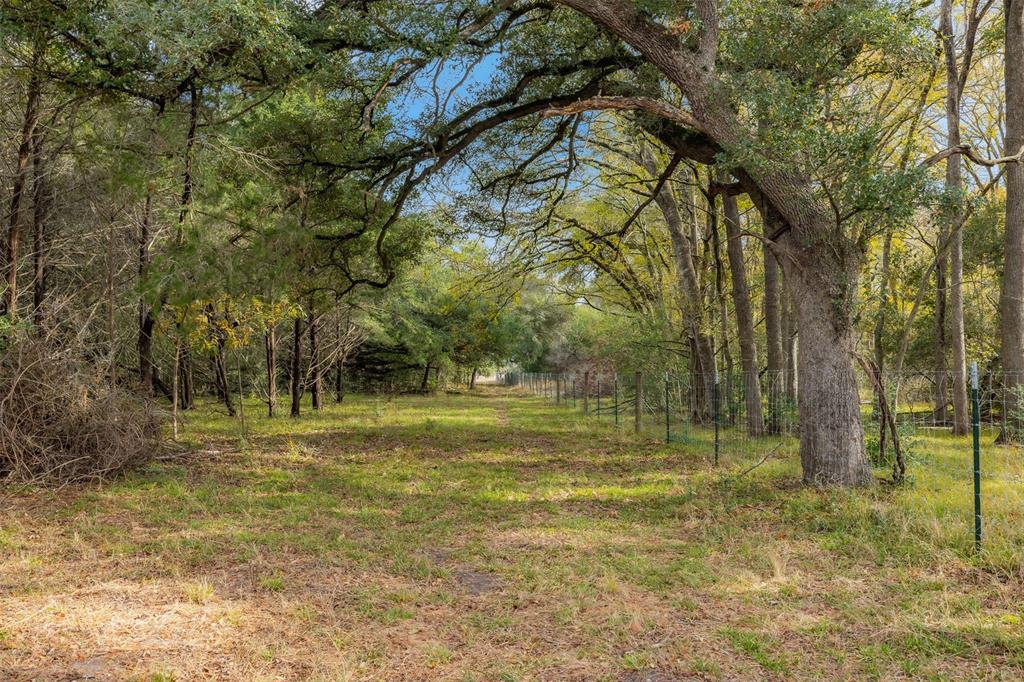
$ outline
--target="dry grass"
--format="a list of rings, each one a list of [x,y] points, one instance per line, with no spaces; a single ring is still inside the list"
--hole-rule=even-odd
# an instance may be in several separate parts
[[[1019,679],[1024,672],[1023,589],[1012,572],[992,570],[907,521],[904,491],[821,493],[792,487],[797,465],[793,458],[774,459],[741,480],[724,479],[688,450],[590,425],[544,404],[491,391],[481,395],[379,400],[364,397],[301,420],[254,420],[241,452],[235,423],[210,411],[194,414],[187,432],[198,448],[189,462],[156,465],[108,486],[22,493],[5,500],[0,537],[0,679],[51,680],[397,680],[960,679]]]

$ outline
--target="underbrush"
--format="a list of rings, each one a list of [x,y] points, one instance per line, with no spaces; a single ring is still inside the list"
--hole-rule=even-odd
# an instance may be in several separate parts
[[[120,385],[112,382],[90,362],[71,349],[26,336],[13,339],[0,354],[0,479],[24,483],[54,484],[103,479],[149,460],[156,450],[160,434],[160,419],[151,401]]]

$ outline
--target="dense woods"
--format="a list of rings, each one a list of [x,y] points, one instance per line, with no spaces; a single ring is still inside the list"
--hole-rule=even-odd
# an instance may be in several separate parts
[[[171,432],[201,398],[242,419],[240,397],[259,397],[270,417],[297,417],[355,391],[433,391],[503,368],[558,372],[585,367],[656,371],[684,367],[702,382],[718,372],[743,386],[747,431],[754,436],[773,431],[776,399],[799,405],[802,476],[808,485],[864,485],[872,480],[862,424],[863,359],[892,385],[909,376],[928,377],[934,421],[961,435],[968,430],[968,362],[976,361],[1002,392],[1006,441],[1017,439],[1024,351],[1024,3],[986,0],[555,1],[339,2],[104,0],[5,0],[0,5],[4,202],[0,335],[0,468],[7,477],[68,479],[107,475],[149,455],[162,418]]]

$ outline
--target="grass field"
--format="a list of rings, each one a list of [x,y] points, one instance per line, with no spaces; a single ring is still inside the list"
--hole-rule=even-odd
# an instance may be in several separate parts
[[[784,451],[749,473],[738,474],[763,453],[727,458],[716,471],[702,449],[633,436],[551,405],[491,388],[471,394],[387,399],[357,397],[300,420],[263,418],[257,403],[247,405],[247,432],[208,405],[191,416],[183,431],[189,452],[106,485],[6,493],[0,518],[0,680],[608,680],[659,682],[684,679],[1021,679],[1024,675],[1024,604],[1018,536],[1007,536],[980,560],[970,553],[969,500],[943,471],[918,473],[910,486],[848,493],[811,491],[798,486],[798,459]],[[917,451],[959,462],[959,451],[930,436],[917,444]]]

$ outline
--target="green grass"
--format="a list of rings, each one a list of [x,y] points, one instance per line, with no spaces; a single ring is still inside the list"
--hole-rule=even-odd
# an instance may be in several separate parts
[[[146,679],[155,670],[179,680],[205,675],[251,679],[627,679],[645,671],[728,679],[1019,678],[1024,672],[1024,613],[1021,606],[1019,497],[999,474],[985,479],[993,494],[985,555],[971,553],[971,497],[963,489],[963,442],[936,433],[918,434],[908,485],[850,492],[820,492],[799,487],[799,462],[789,445],[745,476],[736,476],[766,452],[761,442],[726,448],[719,469],[712,467],[704,441],[668,445],[530,398],[490,389],[471,394],[389,399],[357,396],[299,419],[266,419],[256,401],[246,404],[246,430],[209,403],[187,415],[181,435],[192,451],[102,486],[20,493],[0,521],[0,668],[29,678],[73,669],[80,657],[98,657],[115,677]],[[988,456],[994,472],[1011,471],[1016,461],[1009,450]],[[162,642],[140,660],[131,639]]]

